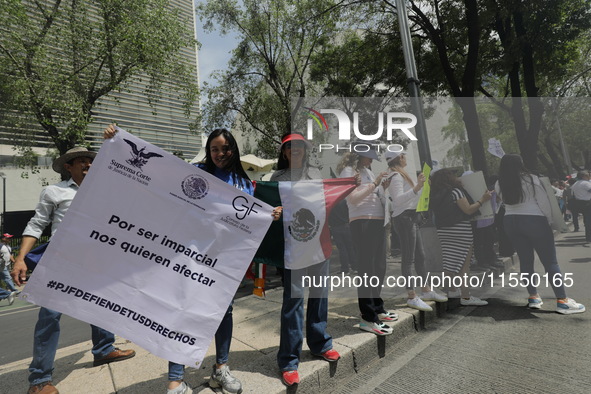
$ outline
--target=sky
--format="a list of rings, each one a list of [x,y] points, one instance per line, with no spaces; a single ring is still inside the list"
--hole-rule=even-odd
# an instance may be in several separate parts
[[[235,34],[230,34],[223,36],[217,31],[209,32],[205,32],[202,28],[202,23],[197,17],[196,24],[197,39],[201,45],[198,55],[200,84],[201,88],[204,81],[211,82],[211,75],[213,71],[226,69],[225,68],[231,56],[230,51],[234,49],[238,42]],[[199,3],[199,0],[195,0],[195,3]],[[202,96],[202,100],[206,99]]]

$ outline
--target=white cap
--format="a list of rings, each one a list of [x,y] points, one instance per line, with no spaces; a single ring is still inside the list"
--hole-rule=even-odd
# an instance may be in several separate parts
[[[385,155],[386,161],[387,162],[389,162],[404,153],[403,151],[395,151],[397,152],[386,151]]]

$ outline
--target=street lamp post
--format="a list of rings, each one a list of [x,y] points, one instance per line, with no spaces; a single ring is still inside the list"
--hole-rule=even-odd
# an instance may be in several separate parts
[[[4,234],[5,232],[5,224],[6,204],[6,174],[2,172],[0,172],[0,177],[2,177],[3,183],[3,206],[1,224],[1,233]]]
[[[406,70],[409,89],[409,93],[411,101],[411,105],[417,117],[417,124],[415,128],[417,135],[419,156],[421,164],[426,163],[432,167],[432,163],[423,108],[423,103],[420,95],[418,74],[417,72],[409,26],[408,23],[408,17],[405,0],[396,0],[396,6]]]

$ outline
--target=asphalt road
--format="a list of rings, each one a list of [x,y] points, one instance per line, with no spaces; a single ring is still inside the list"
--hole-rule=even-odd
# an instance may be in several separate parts
[[[6,300],[0,301],[0,365],[6,364],[32,357],[33,335],[39,308],[17,297],[13,305],[9,306]],[[60,323],[61,333],[58,348],[66,347],[89,340],[92,336],[89,324],[72,318],[63,314]],[[267,290],[281,285],[280,277],[276,275],[275,269],[268,269],[268,275]],[[245,280],[244,285],[239,288],[236,295],[237,298],[252,294],[253,286],[251,280]]]
[[[12,306],[8,306],[7,301],[0,302],[0,365],[32,357],[32,344],[34,328],[37,318],[39,307],[35,306],[17,298]],[[60,340],[58,346],[61,348],[89,340],[91,335],[90,327],[88,323],[81,322],[64,314],[61,319],[61,331]]]
[[[588,285],[591,275],[591,246],[585,243],[581,232],[558,235],[556,244],[562,273],[573,273],[574,286],[566,291],[569,296],[587,305],[588,311],[582,314],[562,315],[556,313],[552,289],[538,289],[545,301],[542,310],[530,310],[525,307],[526,291],[522,288],[488,288],[490,305],[483,307],[458,307],[417,335],[406,339],[384,357],[361,371],[356,376],[333,391],[340,394],[349,393],[559,393],[591,393],[591,335],[591,290]],[[543,274],[539,261],[535,267]]]

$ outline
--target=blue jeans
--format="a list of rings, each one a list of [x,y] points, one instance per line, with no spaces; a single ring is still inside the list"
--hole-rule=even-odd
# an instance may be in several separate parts
[[[225,314],[215,334],[216,358],[216,364],[226,364],[229,358],[229,353],[233,331],[233,300]],[[183,380],[184,376],[184,365],[169,361],[168,380],[171,381]]]
[[[504,227],[505,231],[511,240],[520,260],[520,269],[521,273],[525,273],[527,278],[534,272],[534,251],[536,252],[546,271],[549,275],[549,281],[551,282],[556,298],[566,298],[566,294],[564,285],[558,286],[554,286],[554,279],[555,275],[562,277],[560,268],[557,261],[553,232],[545,216],[525,215],[505,215],[504,220]],[[532,285],[530,279],[527,288],[529,295],[536,295],[537,289]]]
[[[0,288],[0,300],[3,300],[8,298],[11,293],[11,292],[6,290],[2,288]]]
[[[0,277],[3,279],[10,291],[17,291],[16,287],[15,286],[9,273],[8,272],[8,268],[5,266],[4,270],[0,271]]]
[[[304,291],[301,280],[302,275],[317,276],[321,277],[329,275],[329,259],[321,263],[299,270],[284,269],[284,283],[283,302],[281,312],[280,343],[277,360],[280,371],[290,371],[298,369],[303,342],[304,320]],[[306,313],[306,341],[312,354],[321,354],[332,349],[332,337],[326,333],[328,310],[328,289],[324,287],[316,287],[312,286],[309,290],[309,294]]]
[[[60,327],[59,323],[62,313],[42,307],[39,312],[38,320],[35,327],[33,351],[33,359],[29,367],[29,381],[31,385],[37,385],[52,379],[53,365],[57,349],[60,331]],[[113,345],[115,339],[114,334],[91,324],[93,346],[92,351],[95,359],[104,357],[115,349]]]
[[[415,211],[407,210],[392,219],[394,228],[399,237],[402,258],[401,271],[402,275],[406,277],[407,283],[406,290],[413,290],[415,286],[410,285],[419,285],[419,283],[411,283],[410,277],[412,276],[412,267],[414,264],[416,272],[423,280],[422,286],[426,285],[427,273],[425,266],[425,256],[422,239],[419,229],[418,220],[418,215]]]

